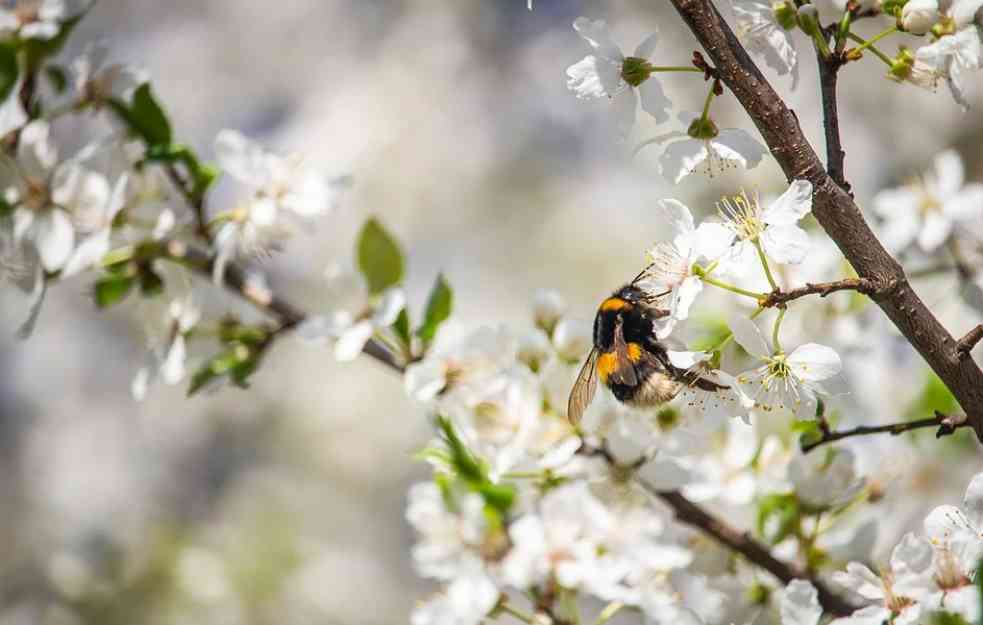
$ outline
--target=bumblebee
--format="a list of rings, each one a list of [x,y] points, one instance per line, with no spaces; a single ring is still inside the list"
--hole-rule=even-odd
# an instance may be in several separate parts
[[[679,368],[671,364],[666,347],[656,338],[655,325],[657,320],[671,313],[658,307],[657,302],[665,293],[656,295],[636,285],[640,277],[631,283],[621,288],[601,303],[595,318],[593,328],[593,347],[574,384],[568,402],[568,418],[573,424],[577,424],[596,393],[598,379],[609,388],[618,400],[635,407],[651,407],[670,401],[687,385],[713,392],[728,388],[702,378],[699,370]]]

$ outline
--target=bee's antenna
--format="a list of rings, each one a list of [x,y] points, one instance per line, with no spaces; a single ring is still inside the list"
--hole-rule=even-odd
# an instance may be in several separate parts
[[[652,263],[643,268],[630,283],[631,285],[635,285],[651,268],[655,264]]]

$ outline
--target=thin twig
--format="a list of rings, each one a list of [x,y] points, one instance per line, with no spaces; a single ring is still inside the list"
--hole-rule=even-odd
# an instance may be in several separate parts
[[[895,436],[910,431],[923,428],[938,427],[935,438],[940,438],[954,433],[956,429],[971,425],[964,420],[958,422],[937,411],[935,416],[931,418],[876,426],[859,426],[851,429],[838,431],[822,430],[822,437],[817,440],[802,444],[801,449],[803,453],[807,453],[820,446],[835,441],[857,436],[885,433]]]
[[[268,289],[259,287],[250,282],[245,271],[235,263],[228,263],[223,274],[223,286],[251,304],[264,313],[275,318],[280,325],[277,333],[295,328],[307,318],[307,314],[298,307]],[[177,240],[170,240],[164,247],[164,258],[178,263],[202,275],[207,279],[211,279],[213,258],[210,254],[198,248]],[[375,339],[370,339],[362,350],[368,356],[401,373],[405,368],[395,355]]]
[[[821,297],[825,297],[834,292],[846,290],[856,291],[867,295],[871,295],[877,292],[878,288],[874,281],[862,278],[848,278],[842,280],[823,283],[808,283],[804,286],[786,291],[777,288],[758,301],[758,305],[763,308],[774,307],[783,307],[789,302],[808,295],[817,294]]]
[[[834,593],[819,579],[806,570],[794,564],[779,560],[772,555],[768,547],[755,540],[748,532],[739,531],[692,502],[677,491],[662,491],[643,479],[636,478],[636,482],[652,495],[670,507],[673,511],[677,520],[698,529],[712,537],[724,546],[742,555],[755,565],[769,572],[785,584],[795,579],[809,580],[817,590],[819,601],[825,610],[837,615],[846,615],[851,613],[857,608],[840,596]]]
[[[840,136],[836,94],[838,73],[843,64],[842,54],[832,54],[825,58],[817,51],[824,125],[827,160],[827,170],[831,178],[848,194],[853,197],[851,186],[846,179],[844,167],[845,154]]]
[[[165,173],[171,182],[176,187],[192,210],[195,218],[195,226],[196,234],[211,245],[212,239],[211,234],[208,228],[207,210],[205,204],[205,198],[203,194],[196,194],[187,179],[183,176],[174,163],[168,163],[163,166]]]
[[[972,350],[983,338],[983,324],[979,324],[956,342],[956,352],[959,358],[968,358]]]
[[[860,209],[846,191],[828,175],[816,153],[802,132],[797,118],[765,78],[711,0],[670,0],[702,46],[725,84],[752,119],[788,180],[804,179],[812,183],[814,191],[812,211],[819,222],[860,276],[886,286],[871,297],[950,390],[964,411],[979,439],[983,442],[983,370],[971,359],[955,357],[956,340],[912,289],[900,264],[880,243],[866,222]]]

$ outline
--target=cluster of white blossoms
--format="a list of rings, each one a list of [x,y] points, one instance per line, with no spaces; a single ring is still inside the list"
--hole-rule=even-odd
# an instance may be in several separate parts
[[[856,594],[861,605],[852,615],[832,620],[832,625],[859,625],[869,623],[893,623],[899,625],[912,625],[925,622],[945,622],[978,623],[983,616],[981,591],[978,581],[983,554],[983,473],[979,473],[970,481],[961,507],[946,505],[935,507],[924,520],[924,534],[907,533],[892,551],[889,563],[877,574],[861,562],[850,562],[845,570],[833,573],[833,580],[845,590]],[[818,625],[822,612],[818,602],[816,589],[807,581],[795,580],[789,586],[782,601],[782,625]],[[959,617],[959,621],[935,621],[932,616],[940,612]]]
[[[658,36],[654,33],[645,38],[629,57],[614,43],[604,21],[578,17],[573,26],[593,52],[567,69],[567,87],[582,99],[610,99],[621,136],[626,138],[635,124],[638,105],[659,124],[669,121],[672,104],[655,74],[661,71],[704,71],[694,67],[665,67],[653,63]],[[714,82],[702,113],[681,111],[678,118],[686,132],[674,131],[660,137],[658,141],[670,141],[660,159],[661,173],[674,184],[701,168],[711,176],[730,166],[752,168],[759,164],[767,149],[744,130],[729,128],[719,129],[709,114],[709,107],[718,85]],[[641,144],[640,149],[653,141]]]
[[[854,50],[847,49],[844,53],[847,60],[858,60],[863,53],[872,53],[886,63],[888,78],[933,90],[942,82],[946,83],[955,101],[965,109],[969,106],[962,92],[969,73],[983,68],[983,17],[981,0],[875,0],[862,3],[860,10],[869,15],[882,14],[893,22],[885,31],[869,41],[862,40]],[[848,10],[847,3],[804,3],[787,1],[765,2],[758,0],[731,0],[739,37],[750,51],[763,58],[767,65],[782,75],[792,74],[794,89],[798,81],[798,55],[796,49],[796,34],[817,37],[826,42],[825,35],[817,34],[816,19],[820,9],[830,8],[838,20]],[[875,42],[895,32],[911,34],[905,44],[919,44],[913,51],[908,45],[900,45],[895,56],[891,57],[876,49]]]

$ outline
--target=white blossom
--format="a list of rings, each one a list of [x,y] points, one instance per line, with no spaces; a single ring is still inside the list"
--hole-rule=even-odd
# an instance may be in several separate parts
[[[76,92],[82,101],[100,105],[112,97],[125,101],[129,99],[134,89],[149,80],[146,72],[122,63],[108,63],[109,48],[101,43],[91,43],[83,50],[82,54],[73,60],[71,65],[72,75],[72,83]]]
[[[784,193],[762,210],[758,195],[750,196],[745,192],[730,198],[725,198],[718,203],[718,211],[736,237],[735,243],[721,260],[719,271],[724,274],[740,278],[745,277],[752,268],[760,264],[756,245],[760,245],[767,258],[779,264],[799,264],[805,259],[810,243],[808,235],[797,223],[811,210],[813,189],[810,182],[803,180],[795,180]]]
[[[16,32],[19,37],[27,39],[50,40],[57,36],[61,29],[62,23],[78,15],[86,10],[92,3],[78,0],[16,0],[11,7],[0,8],[0,33],[8,35]]]
[[[329,213],[335,206],[347,180],[342,178],[333,178],[307,165],[299,155],[281,155],[268,151],[236,131],[224,130],[217,135],[215,143],[216,156],[219,166],[231,176],[250,190],[250,194],[234,209],[220,216],[221,226],[215,236],[216,259],[214,265],[215,280],[220,283],[225,265],[236,256],[251,257],[276,250],[290,234],[290,219],[309,219]]]
[[[918,179],[905,186],[881,191],[873,198],[873,210],[885,220],[881,230],[881,238],[889,249],[899,252],[915,241],[924,252],[933,252],[949,238],[955,225],[983,217],[983,184],[975,183],[965,184],[965,171],[961,157],[953,150],[946,150],[935,157],[933,170],[925,173]]]
[[[798,81],[797,53],[792,35],[796,29],[795,16],[795,5],[790,2],[766,2],[759,0],[732,0],[731,4],[736,18],[736,28],[738,36],[750,51],[764,58],[765,62],[780,75],[792,74],[792,90],[796,88]]]
[[[516,361],[517,349],[517,340],[507,330],[484,327],[475,331],[459,344],[447,350],[431,350],[423,360],[408,366],[404,378],[404,386],[408,395],[420,401],[430,401],[441,395],[442,400],[459,400],[466,401],[480,393],[485,383],[499,376]]]
[[[144,401],[151,385],[158,378],[166,384],[172,386],[181,382],[186,377],[187,343],[186,335],[200,322],[201,312],[189,296],[179,299],[174,299],[169,303],[164,320],[162,336],[152,339],[148,364],[138,370],[131,384],[131,394],[136,401]],[[159,329],[152,329],[159,333]]]
[[[823,612],[818,600],[818,592],[810,581],[799,579],[793,579],[787,586],[781,596],[780,607],[781,621],[782,625],[817,625]]]
[[[918,35],[924,35],[938,22],[941,16],[938,0],[909,0],[903,7],[901,15],[901,22],[905,31]]]
[[[297,328],[297,335],[304,340],[319,343],[329,339],[334,340],[334,356],[340,362],[349,362],[356,359],[375,334],[392,326],[406,306],[406,297],[402,288],[394,287],[381,294],[373,306],[361,311],[355,312],[344,309],[336,309],[325,315],[313,315],[304,320]]]
[[[756,325],[747,318],[736,316],[730,320],[730,326],[738,343],[750,354],[761,360],[762,364],[737,376],[738,382],[744,386],[746,394],[754,400],[758,408],[765,411],[787,409],[797,416],[810,418],[814,413],[817,395],[826,392],[820,383],[838,374],[842,367],[838,354],[830,347],[813,343],[807,343],[796,348],[790,353],[774,350]]]
[[[691,270],[695,262],[703,260],[711,262],[721,257],[733,240],[733,234],[721,223],[705,222],[696,227],[689,208],[677,200],[667,199],[658,203],[672,230],[672,240],[654,245],[647,253],[649,263],[639,284],[654,294],[661,295],[660,305],[669,311],[669,315],[658,320],[656,330],[658,338],[664,338],[671,333],[677,322],[684,320],[688,317],[690,308],[703,287],[703,280]]]
[[[662,174],[668,180],[676,184],[702,166],[704,171],[710,178],[727,168],[738,165],[747,169],[756,168],[767,151],[765,147],[744,130],[731,128],[720,129],[710,120],[701,121],[701,114],[681,111],[679,118],[688,128],[687,133],[677,132],[668,133],[659,139],[677,139],[669,143],[659,161]]]
[[[668,111],[671,107],[671,103],[664,93],[660,82],[652,75],[653,71],[650,60],[657,43],[657,36],[654,32],[641,42],[630,57],[626,57],[611,38],[607,25],[603,20],[593,21],[581,16],[575,20],[573,27],[594,52],[565,70],[568,76],[567,87],[580,98],[585,99],[609,98],[612,102],[619,131],[623,137],[628,135],[635,123],[636,111],[639,99],[643,110],[653,116],[658,123],[668,120]]]

